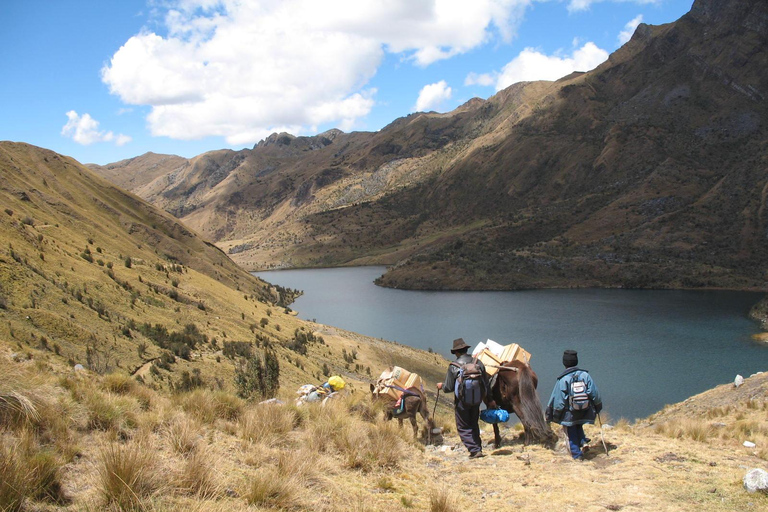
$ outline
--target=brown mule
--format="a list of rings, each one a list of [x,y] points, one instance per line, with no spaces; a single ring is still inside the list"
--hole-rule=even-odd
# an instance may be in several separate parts
[[[379,393],[377,387],[371,384],[372,401],[382,403],[385,408],[385,420],[397,419],[402,429],[404,419],[409,419],[413,429],[414,439],[418,438],[418,427],[416,418],[417,414],[421,415],[426,423],[430,433],[433,425],[428,409],[425,396],[417,391],[415,395],[408,395],[403,398],[404,405],[402,413],[395,415],[394,407],[396,402],[390,395]]]
[[[536,442],[547,444],[554,443],[557,438],[545,421],[539,397],[536,391],[538,379],[535,373],[528,364],[517,360],[501,363],[496,379],[491,389],[493,399],[499,407],[517,415],[524,427],[526,444]],[[494,423],[495,445],[496,449],[500,446],[501,440],[498,425]]]

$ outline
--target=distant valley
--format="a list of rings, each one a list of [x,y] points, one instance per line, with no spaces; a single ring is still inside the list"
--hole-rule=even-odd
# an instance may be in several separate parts
[[[594,71],[573,74],[555,82],[518,83],[485,100],[474,99],[448,114],[418,113],[396,120],[377,133],[330,131],[310,138],[275,133],[250,150],[209,152],[191,159],[151,154],[91,169],[172,214],[216,244],[246,269],[382,264],[391,265],[379,284],[397,288],[486,290],[552,287],[712,288],[764,289],[768,247],[766,120],[768,116],[768,4],[753,0],[696,0],[690,12],[676,22],[660,26],[640,25],[631,40]]]

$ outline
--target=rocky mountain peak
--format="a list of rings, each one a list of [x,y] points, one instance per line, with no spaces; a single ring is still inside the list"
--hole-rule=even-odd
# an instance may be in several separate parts
[[[768,36],[768,3],[763,0],[696,0],[691,8],[690,16],[702,23],[730,29],[740,27],[760,33]]]

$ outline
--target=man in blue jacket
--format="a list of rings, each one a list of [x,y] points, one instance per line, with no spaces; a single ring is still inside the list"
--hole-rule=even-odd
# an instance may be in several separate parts
[[[566,369],[558,378],[550,397],[546,411],[546,421],[560,424],[565,428],[568,438],[570,450],[573,458],[577,460],[583,460],[582,447],[590,441],[584,434],[583,424],[593,424],[596,417],[602,408],[602,402],[597,387],[587,371],[577,368],[578,362],[577,352],[573,350],[565,350],[563,357],[563,364]],[[576,382],[576,386],[571,385]]]

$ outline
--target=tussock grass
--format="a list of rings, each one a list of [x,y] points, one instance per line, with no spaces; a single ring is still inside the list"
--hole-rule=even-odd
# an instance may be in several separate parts
[[[341,404],[337,402],[329,402],[325,407],[315,404],[310,404],[301,408],[308,411],[311,421],[307,422],[304,429],[300,434],[301,444],[318,453],[326,453],[331,451],[334,445],[334,439],[338,433],[344,430],[349,420],[349,416],[344,414],[344,410]]]
[[[685,418],[659,423],[655,425],[655,429],[656,433],[664,435],[671,438],[682,439],[690,439],[701,442],[705,442],[713,438],[714,430],[710,424],[699,420]]]
[[[240,434],[243,440],[250,443],[259,442],[271,445],[284,445],[288,442],[290,434],[299,421],[294,409],[273,405],[257,405],[246,410],[240,421]]]
[[[297,480],[302,486],[305,486],[317,483],[321,480],[321,475],[325,469],[325,462],[323,458],[319,457],[313,452],[306,448],[301,447],[296,449],[281,450],[278,454],[275,467],[280,474],[284,476],[291,476]]]
[[[377,468],[391,468],[397,466],[404,453],[403,448],[404,443],[400,435],[399,429],[395,423],[389,422],[374,425],[362,423],[359,419],[357,423],[350,422],[341,430],[335,433],[334,442],[337,449],[341,455],[344,467],[351,469],[357,469],[367,472]]]
[[[217,461],[213,458],[211,453],[206,449],[197,449],[186,458],[177,480],[180,491],[185,494],[195,496],[201,499],[209,499],[214,498],[222,494],[222,486],[219,481],[218,474],[216,470]]]
[[[185,415],[177,415],[171,422],[165,430],[165,434],[171,447],[174,452],[183,455],[188,455],[198,447],[202,440],[201,432],[203,427],[196,420]]]
[[[458,507],[454,498],[445,487],[440,487],[432,490],[430,494],[429,508],[429,512],[458,512]]]
[[[38,445],[31,432],[26,431],[18,440],[12,441],[0,437],[0,510],[7,511],[16,511],[23,510],[24,500],[28,498],[53,502],[59,504],[67,503],[67,498],[63,490],[61,479],[62,464],[59,457],[53,452]]]
[[[105,390],[115,394],[120,394],[124,395],[132,392],[139,385],[130,376],[119,373],[112,373],[105,376],[102,381],[102,385]]]
[[[158,489],[159,483],[155,470],[155,463],[154,452],[148,447],[135,443],[123,446],[111,442],[99,450],[98,461],[99,491],[107,505],[115,506],[122,510],[134,511],[144,509],[144,500]]]
[[[120,396],[109,393],[102,393],[92,389],[85,397],[84,402],[88,411],[88,424],[89,428],[97,430],[112,430],[121,435],[126,435],[128,431],[136,427],[138,423],[137,418],[137,403],[128,397]]]
[[[212,424],[218,420],[233,421],[239,419],[244,407],[244,401],[232,394],[221,391],[212,391],[201,389],[197,389],[191,392],[179,394],[176,398],[177,402],[183,410],[205,424]]]
[[[293,477],[281,475],[278,471],[268,468],[261,471],[251,478],[246,490],[243,495],[248,504],[274,509],[287,510],[299,508],[302,504],[300,497],[301,495],[301,488]]]
[[[40,417],[34,404],[27,396],[15,391],[10,391],[5,393],[0,393],[0,427],[4,428],[17,429],[29,426],[39,422]]]

